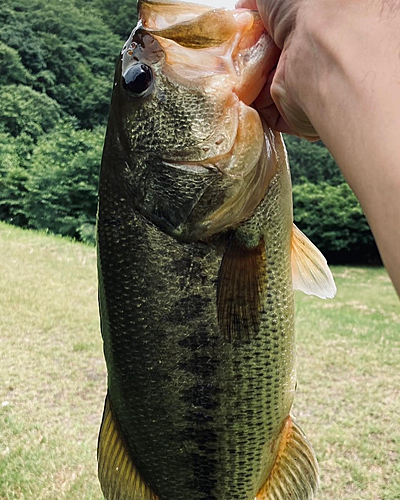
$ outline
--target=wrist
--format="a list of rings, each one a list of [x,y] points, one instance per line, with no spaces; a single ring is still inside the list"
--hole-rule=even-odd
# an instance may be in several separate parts
[[[400,129],[400,10],[389,9],[390,2],[369,2],[368,7],[361,1],[347,2],[320,0],[320,7],[306,17],[299,15],[296,27],[299,38],[293,37],[289,51],[291,59],[286,62],[286,73],[285,84],[294,90],[292,99],[297,99],[297,105],[303,110],[334,157],[361,204],[369,222],[388,270],[400,291],[400,272],[398,266],[398,249],[400,245],[400,205],[399,201],[400,183],[400,142],[397,134]]]

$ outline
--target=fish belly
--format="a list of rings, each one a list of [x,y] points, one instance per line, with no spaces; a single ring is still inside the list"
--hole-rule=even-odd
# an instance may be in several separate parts
[[[261,231],[265,246],[267,271],[260,316],[260,328],[250,338],[227,341],[221,333],[218,323],[216,298],[218,275],[226,244],[222,239],[212,244],[179,242],[164,233],[138,213],[126,198],[116,195],[112,187],[105,182],[100,188],[98,226],[99,297],[104,348],[108,371],[108,388],[110,403],[132,460],[143,478],[161,500],[253,500],[268,476],[276,459],[282,426],[290,411],[294,390],[293,298],[290,273],[288,209],[274,200],[263,202],[257,217],[242,230],[243,235]],[[278,176],[271,184],[269,193],[279,199],[282,194],[282,183]],[[267,218],[262,228],[259,223],[260,217]]]

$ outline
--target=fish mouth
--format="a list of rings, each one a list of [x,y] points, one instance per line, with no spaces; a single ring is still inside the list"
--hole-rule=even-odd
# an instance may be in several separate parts
[[[166,66],[163,70],[173,72],[174,78],[182,78],[186,84],[188,80],[204,82],[204,91],[209,92],[216,90],[220,93],[234,92],[247,106],[252,103],[263,87],[270,72],[276,64],[280,52],[265,29],[258,13],[247,9],[216,9],[207,6],[181,2],[142,0],[139,7],[140,22],[144,29],[158,41],[165,54]]]
[[[237,169],[233,169],[233,161],[227,161],[226,155],[237,156],[231,154],[240,149],[251,149],[260,152],[263,138],[261,121],[255,111],[242,106],[250,106],[263,87],[270,72],[276,64],[279,54],[279,50],[265,29],[257,12],[246,9],[216,9],[209,6],[179,1],[163,0],[140,0],[139,5],[139,24],[141,36],[145,33],[156,42],[157,50],[151,49],[149,41],[144,50],[146,59],[161,57],[156,52],[163,51],[162,71],[175,85],[193,89],[209,95],[217,95],[220,102],[224,102],[224,111],[219,122],[212,123],[209,135],[200,142],[195,154],[182,152],[182,157],[164,158],[166,162],[171,163],[184,161],[188,168],[192,165],[197,171],[201,161],[207,163],[204,168],[211,169],[212,165],[225,174],[239,178],[243,178],[243,164],[237,165]],[[246,128],[241,124],[243,120],[247,121]],[[237,144],[244,139],[247,145]]]
[[[248,218],[263,199],[277,166],[267,137],[271,132],[265,130],[260,117],[251,104],[263,87],[279,56],[279,51],[264,28],[258,13],[245,9],[216,9],[209,6],[166,0],[142,0],[139,4],[139,25],[135,32],[155,41],[153,50],[147,41],[142,54],[150,62],[157,60],[163,74],[178,87],[188,88],[216,98],[223,109],[218,122],[210,123],[210,132],[193,151],[174,152],[173,157],[163,157],[163,162],[166,167],[201,175],[212,172],[220,174],[225,180],[225,201],[199,221],[195,230],[196,236],[201,239],[233,226]],[[125,53],[122,60],[123,70],[130,62]]]

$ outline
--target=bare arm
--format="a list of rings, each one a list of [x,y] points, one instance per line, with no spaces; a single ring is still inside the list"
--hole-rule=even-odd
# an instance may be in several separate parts
[[[290,131],[309,138],[321,137],[332,154],[363,207],[381,253],[382,258],[396,288],[400,294],[400,3],[392,0],[289,0],[258,0],[258,8],[277,45],[283,50],[275,75],[256,101],[257,106],[272,127],[284,131]],[[287,3],[286,17],[279,18],[279,11]]]

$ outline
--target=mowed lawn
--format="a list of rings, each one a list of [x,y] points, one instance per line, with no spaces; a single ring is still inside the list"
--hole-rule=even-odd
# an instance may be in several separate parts
[[[0,224],[0,499],[47,499],[98,500],[102,498],[96,475],[96,444],[106,386],[106,376],[98,318],[95,250],[85,245]],[[293,412],[315,448],[321,469],[321,487],[317,498],[321,500],[400,500],[399,450],[400,446],[400,304],[384,269],[333,267],[339,293],[334,300],[327,301],[297,294],[298,388]]]

